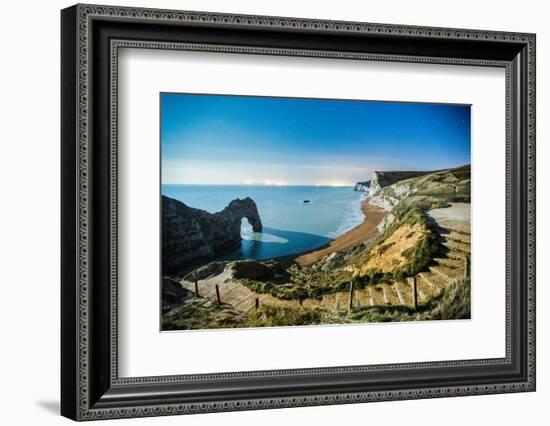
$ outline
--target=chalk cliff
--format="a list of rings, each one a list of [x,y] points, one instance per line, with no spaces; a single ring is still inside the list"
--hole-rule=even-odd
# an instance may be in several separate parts
[[[359,182],[357,182],[354,188],[354,191],[363,192],[369,192],[371,184],[371,183],[370,179],[369,181]]]
[[[433,173],[428,171],[374,171],[370,180],[356,183],[354,191],[366,192],[372,203],[387,210],[391,210],[399,200],[407,196],[411,193],[411,189],[410,185],[397,185],[398,182]],[[392,187],[392,191],[385,191],[382,194],[382,189],[387,187]]]
[[[410,196],[423,199],[426,205],[438,203],[442,204],[442,200],[449,200],[469,202],[470,174],[470,166],[466,165],[452,169],[448,169],[429,171],[373,171],[370,181],[357,182],[353,191],[362,191],[368,194],[369,203],[380,207],[391,212],[396,205]],[[391,222],[393,217],[390,213],[380,228],[387,227]]]
[[[162,195],[162,269],[163,275],[180,273],[187,268],[195,265],[202,261],[208,261],[238,248],[241,242],[241,218],[247,218],[255,232],[260,232],[262,228],[261,220],[255,202],[250,198],[232,200],[222,211],[212,214],[199,209],[192,208],[177,200]]]
[[[429,171],[374,171],[371,178],[370,193],[372,196],[378,192],[383,188],[391,185],[397,182],[408,179],[425,175],[433,173]]]
[[[379,187],[376,191],[372,190],[369,195],[371,204],[376,205],[390,212],[398,202],[412,194],[415,190],[414,185],[408,180],[404,180],[402,181],[398,181],[387,186]]]
[[[411,203],[419,203],[422,199],[422,204],[427,208],[432,204],[442,204],[447,201],[454,201],[469,202],[470,192],[470,166],[466,165],[458,168],[425,172],[373,172],[371,188],[369,195],[369,202],[390,211],[400,202],[407,204],[406,198]]]

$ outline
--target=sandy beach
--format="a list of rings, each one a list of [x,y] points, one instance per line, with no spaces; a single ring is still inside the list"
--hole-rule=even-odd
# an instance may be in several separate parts
[[[302,255],[296,258],[295,262],[302,266],[307,266],[317,261],[323,257],[330,254],[352,246],[358,243],[363,242],[377,235],[377,226],[387,214],[385,210],[379,207],[369,204],[366,199],[362,204],[362,210],[365,216],[364,222],[351,230],[338,237],[327,245],[322,248]]]

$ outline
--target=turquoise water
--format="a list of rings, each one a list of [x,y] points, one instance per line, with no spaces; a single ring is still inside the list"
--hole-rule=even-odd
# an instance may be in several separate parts
[[[254,233],[245,218],[242,231],[243,241],[240,248],[226,257],[232,259],[246,258],[265,259],[303,252],[323,245],[361,223],[364,217],[361,208],[362,193],[353,191],[353,187],[302,186],[232,185],[162,185],[162,194],[180,201],[191,207],[205,210],[212,213],[222,210],[231,201],[236,198],[250,197],[256,202],[263,225],[262,233]],[[305,204],[303,200],[311,200]]]

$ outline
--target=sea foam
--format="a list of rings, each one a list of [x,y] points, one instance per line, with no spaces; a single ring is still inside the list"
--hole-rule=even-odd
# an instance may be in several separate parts
[[[329,237],[334,239],[349,231],[362,223],[363,223],[365,216],[362,210],[362,204],[368,194],[362,194],[356,199],[351,201],[347,210],[349,212],[343,218],[337,229],[329,234]]]

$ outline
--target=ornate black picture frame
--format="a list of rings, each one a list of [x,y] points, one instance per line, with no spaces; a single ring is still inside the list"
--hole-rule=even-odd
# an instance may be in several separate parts
[[[62,97],[62,265],[61,302],[62,338],[61,413],[74,420],[86,420],[377,401],[529,391],[535,391],[535,34],[531,34],[346,22],[83,5],[77,5],[61,11]],[[482,65],[506,69],[506,150],[506,354],[505,358],[421,363],[353,366],[198,375],[122,378],[118,376],[117,277],[117,53],[119,48],[176,49],[272,55],[464,65]]]

